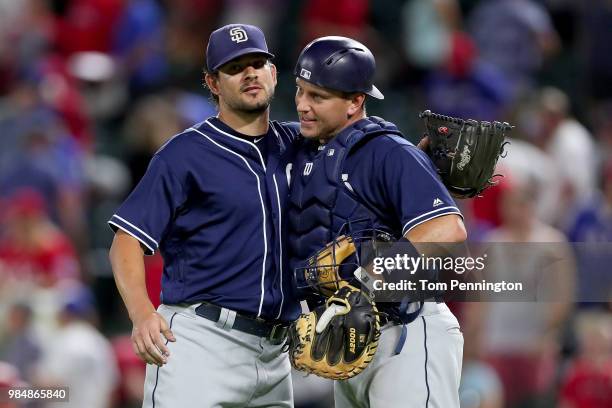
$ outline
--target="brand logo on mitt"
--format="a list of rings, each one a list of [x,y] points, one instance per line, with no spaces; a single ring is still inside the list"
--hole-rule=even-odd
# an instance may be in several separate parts
[[[349,346],[350,352],[354,354],[356,351],[356,344],[355,346],[356,340],[356,329],[351,327],[349,330]]]
[[[449,131],[448,127],[443,127],[443,126],[438,128],[438,133],[443,134],[441,135],[446,135],[450,132]]]
[[[241,27],[234,27],[229,31],[230,37],[232,41],[238,43],[243,42],[248,40],[248,37],[246,31]]]
[[[461,171],[463,171],[466,165],[470,162],[471,158],[471,153],[468,147],[469,146],[464,146],[463,150],[460,154],[460,161],[457,165],[457,169]]]
[[[311,75],[311,71],[305,70],[307,69],[302,68],[300,72],[300,76],[307,80],[310,79]]]

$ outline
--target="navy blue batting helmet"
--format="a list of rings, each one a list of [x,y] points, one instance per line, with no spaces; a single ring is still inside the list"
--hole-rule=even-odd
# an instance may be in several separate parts
[[[338,36],[329,36],[316,39],[307,45],[300,54],[294,70],[294,75],[318,86],[348,93],[361,92],[378,99],[384,99],[383,94],[372,84],[376,66],[375,58],[369,49],[359,42],[349,38]]]

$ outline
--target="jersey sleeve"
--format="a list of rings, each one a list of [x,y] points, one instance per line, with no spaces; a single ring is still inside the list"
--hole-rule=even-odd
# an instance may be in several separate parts
[[[161,156],[155,155],[152,159],[146,172],[142,179],[108,222],[109,226],[116,232],[119,228],[137,239],[143,247],[146,255],[152,255],[157,250],[166,230],[176,211],[183,201],[183,188],[171,171],[170,168]]]
[[[440,216],[450,214],[461,214],[450,194],[438,177],[435,167],[426,154],[411,144],[402,144],[388,153],[382,164],[382,180],[389,204],[400,218],[402,226],[402,236],[413,228],[425,222]]]

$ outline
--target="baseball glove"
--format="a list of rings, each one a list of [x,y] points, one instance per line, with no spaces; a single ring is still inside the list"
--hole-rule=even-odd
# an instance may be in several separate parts
[[[484,190],[492,185],[496,184],[493,180],[496,163],[504,151],[506,133],[513,127],[507,123],[495,121],[494,122],[467,120],[436,114],[426,110],[419,115],[424,120],[429,143],[428,154],[437,168],[443,182],[453,196],[457,198],[470,198],[478,195]]]
[[[288,347],[291,364],[295,369],[330,379],[341,380],[348,379],[362,372],[372,360],[376,351],[380,334],[380,320],[378,311],[374,303],[364,294],[354,287],[347,285],[340,289],[322,305],[308,314],[303,314],[290,326],[288,338]]]

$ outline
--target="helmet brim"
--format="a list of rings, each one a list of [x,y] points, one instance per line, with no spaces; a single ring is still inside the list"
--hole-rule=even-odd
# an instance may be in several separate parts
[[[384,96],[379,90],[376,86],[372,85],[372,89],[370,91],[366,92],[365,93],[370,96],[377,99],[382,100],[384,99]]]

